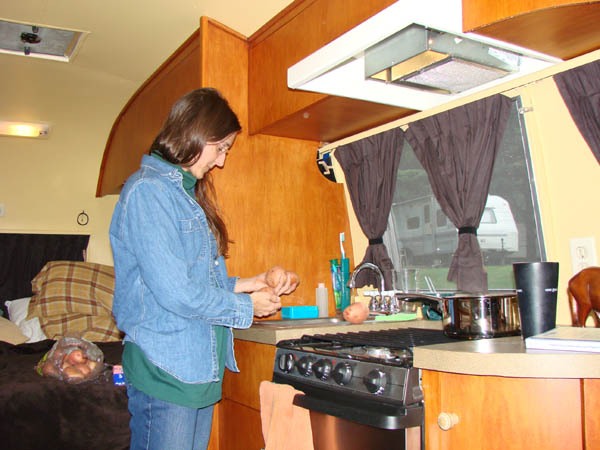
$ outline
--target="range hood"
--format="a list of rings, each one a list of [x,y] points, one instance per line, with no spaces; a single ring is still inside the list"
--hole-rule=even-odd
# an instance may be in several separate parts
[[[294,65],[288,69],[288,84],[290,88],[358,99],[418,110],[424,110],[537,71],[561,62],[560,59],[472,33],[462,33],[462,0],[400,0]]]

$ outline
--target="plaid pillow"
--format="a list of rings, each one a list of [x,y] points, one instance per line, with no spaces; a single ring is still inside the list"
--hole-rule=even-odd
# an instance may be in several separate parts
[[[104,341],[119,340],[121,336],[112,317],[112,305],[114,290],[114,267],[94,263],[74,261],[53,261],[46,264],[32,282],[33,296],[29,304],[27,319],[38,317],[42,328],[48,338],[55,339],[65,336],[77,336],[92,341]]]

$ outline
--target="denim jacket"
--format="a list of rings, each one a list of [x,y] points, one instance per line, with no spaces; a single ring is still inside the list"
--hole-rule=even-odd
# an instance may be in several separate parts
[[[119,329],[125,333],[125,339],[139,346],[151,362],[183,382],[196,383],[219,381],[216,341],[213,325],[228,326],[226,368],[238,372],[233,350],[233,336],[230,328],[247,328],[252,324],[253,306],[249,294],[233,293],[237,278],[228,277],[224,258],[217,255],[216,241],[209,227],[204,211],[183,189],[181,172],[159,159],[144,155],[140,169],[129,178],[123,188],[113,214],[110,230],[116,276],[113,312]]]

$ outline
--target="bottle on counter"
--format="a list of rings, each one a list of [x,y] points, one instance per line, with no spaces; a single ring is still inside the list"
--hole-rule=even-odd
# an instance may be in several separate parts
[[[324,283],[321,282],[316,289],[316,304],[318,308],[319,313],[319,317],[328,317],[329,314],[328,309],[328,291]]]

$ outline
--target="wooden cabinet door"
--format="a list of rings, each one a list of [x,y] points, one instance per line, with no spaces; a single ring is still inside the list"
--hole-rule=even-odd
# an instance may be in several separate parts
[[[259,387],[261,381],[272,379],[276,348],[274,345],[268,345],[235,339],[235,346],[236,358],[240,372],[236,373],[226,371],[223,384],[223,400],[219,403],[218,446],[214,450],[234,450],[259,449],[264,448],[264,441],[262,435],[260,408]]]
[[[584,422],[585,450],[600,449],[600,379],[583,379],[584,417]]]
[[[479,449],[494,450],[527,449],[562,450],[583,448],[580,379],[532,379],[486,376],[475,376],[429,371],[423,371],[423,384],[425,403],[426,449]],[[456,414],[459,422],[447,431],[443,431],[438,424],[438,418],[441,413]]]

